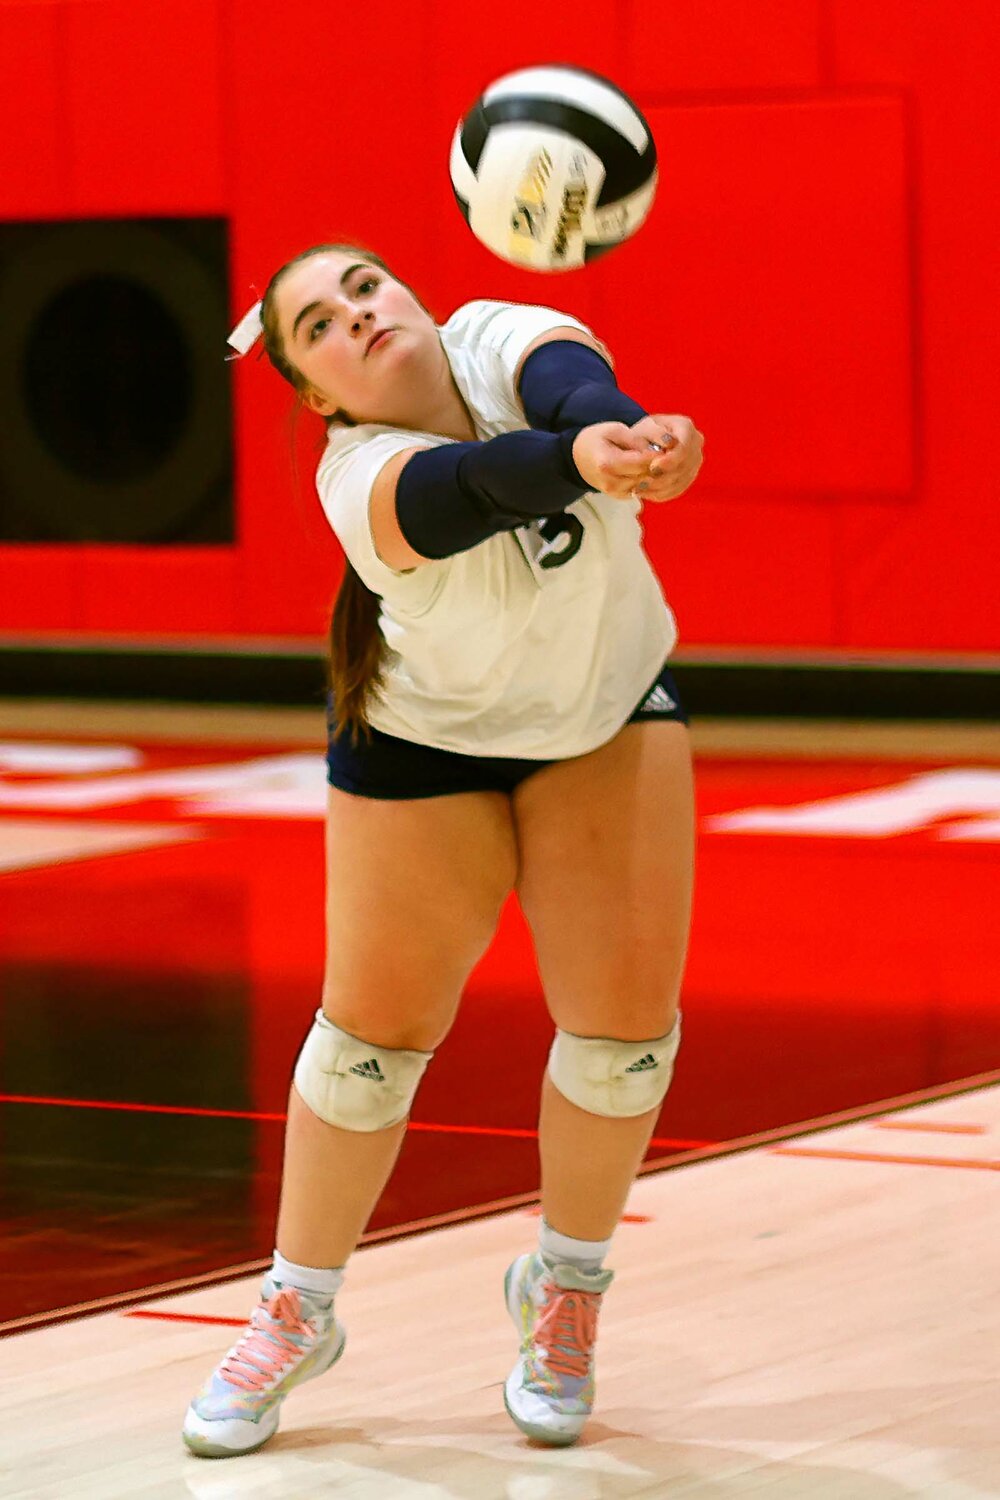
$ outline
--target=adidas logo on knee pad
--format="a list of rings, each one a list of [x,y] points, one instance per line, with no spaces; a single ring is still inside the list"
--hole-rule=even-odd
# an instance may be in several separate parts
[[[377,1060],[373,1058],[369,1061],[351,1066],[348,1071],[353,1074],[377,1082],[385,1082],[384,1077]]]
[[[342,1030],[319,1010],[301,1051],[294,1070],[294,1084],[305,1105],[320,1119],[345,1130],[380,1131],[400,1123],[407,1116],[422,1075],[434,1053],[402,1048],[386,1048]]]
[[[582,1037],[557,1028],[548,1063],[548,1074],[556,1088],[572,1103],[592,1114],[623,1118],[639,1115],[661,1105],[669,1087],[680,1039],[680,1020],[678,1016],[671,1031],[663,1037],[627,1040]],[[637,1057],[637,1049],[648,1049]]]

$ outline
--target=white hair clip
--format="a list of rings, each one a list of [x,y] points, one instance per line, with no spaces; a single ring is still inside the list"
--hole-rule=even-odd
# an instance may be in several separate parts
[[[228,336],[227,343],[238,352],[226,358],[233,359],[246,355],[262,335],[263,329],[261,318],[262,301],[258,301],[248,311]]]

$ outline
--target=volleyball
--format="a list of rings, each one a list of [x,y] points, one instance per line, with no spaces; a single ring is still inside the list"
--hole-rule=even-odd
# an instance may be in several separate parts
[[[458,125],[451,145],[450,172],[455,198],[473,234],[486,247],[505,261],[540,272],[557,272],[580,268],[633,235],[650,211],[657,185],[657,155],[650,127],[632,100],[607,78],[575,67],[547,64],[519,70],[499,78],[487,88]]]

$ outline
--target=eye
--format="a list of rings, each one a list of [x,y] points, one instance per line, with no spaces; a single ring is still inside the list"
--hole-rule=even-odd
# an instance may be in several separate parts
[[[325,318],[319,320],[310,327],[308,338],[309,343],[313,342],[317,330],[321,329],[327,325],[330,320]]]
[[[358,291],[363,293],[368,289],[374,289],[378,284],[378,277],[367,277],[358,285]]]

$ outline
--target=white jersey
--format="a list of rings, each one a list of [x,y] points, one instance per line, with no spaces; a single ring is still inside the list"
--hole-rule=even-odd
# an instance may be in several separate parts
[[[383,688],[369,700],[368,720],[378,729],[411,742],[478,756],[555,759],[581,755],[610,740],[628,719],[677,643],[676,622],[642,546],[641,503],[589,493],[567,507],[581,525],[552,518],[492,536],[467,551],[401,573],[386,566],[375,550],[368,514],[372,485],[389,458],[409,447],[452,441],[437,435],[374,424],[332,430],[316,476],[323,509],[360,579],[381,598],[379,625],[388,647]],[[481,300],[461,306],[439,330],[445,353],[480,440],[528,426],[514,388],[514,373],[525,348],[541,333],[560,327],[586,328],[573,317],[542,307]]]

